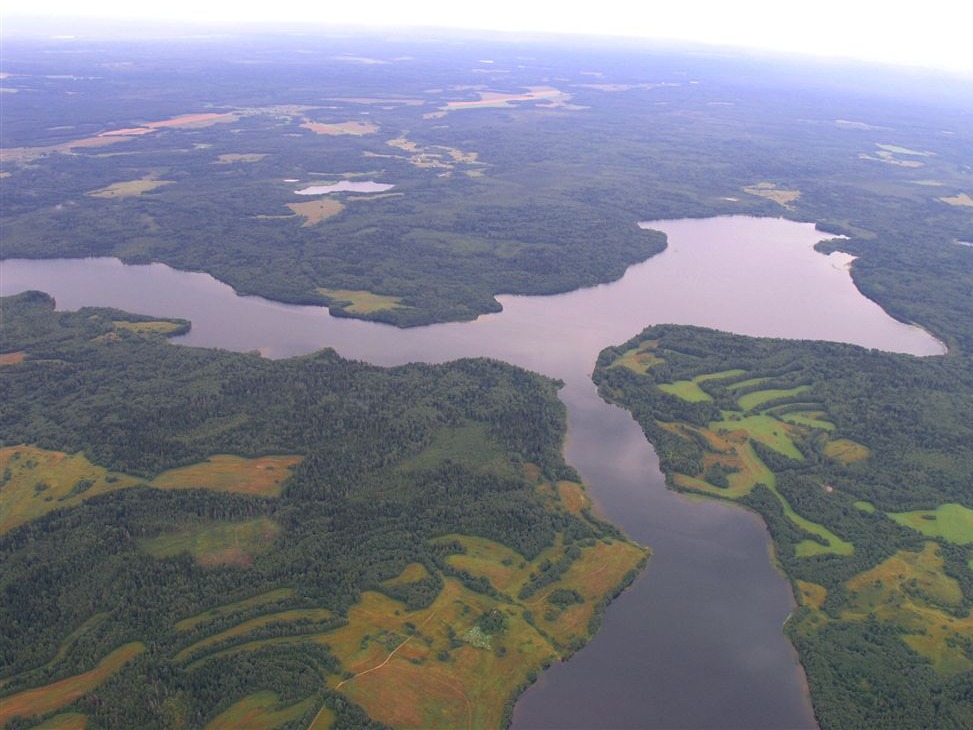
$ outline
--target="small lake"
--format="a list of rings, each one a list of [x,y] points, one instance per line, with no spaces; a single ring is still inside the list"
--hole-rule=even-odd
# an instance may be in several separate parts
[[[569,411],[565,458],[580,472],[602,511],[636,540],[655,550],[646,572],[608,608],[598,637],[568,662],[551,667],[517,703],[513,728],[814,728],[803,672],[780,628],[795,606],[789,585],[770,563],[770,537],[758,516],[730,505],[694,500],[667,490],[654,452],[629,413],[600,400],[589,377],[601,348],[622,343],[653,323],[698,324],[749,335],[833,340],[919,355],[942,354],[943,344],[922,330],[896,321],[855,289],[849,271],[850,256],[817,254],[812,246],[826,236],[809,225],[774,219],[730,216],[697,220],[657,221],[640,224],[669,234],[667,251],[629,269],[619,281],[554,296],[500,296],[504,311],[471,321],[400,330],[390,326],[329,316],[327,309],[282,304],[255,297],[241,297],[209,275],[176,271],[163,265],[127,266],[114,259],[12,260],[2,263],[4,295],[34,288],[52,293],[63,310],[92,304],[193,320],[192,330],[179,342],[287,357],[330,346],[345,356],[387,366],[414,361],[439,362],[469,356],[493,356],[565,381],[561,396]]]
[[[341,181],[336,183],[315,185],[299,190],[295,191],[295,194],[308,196],[313,195],[319,195],[340,192],[377,193],[386,191],[394,187],[394,184],[379,183],[372,181]]]

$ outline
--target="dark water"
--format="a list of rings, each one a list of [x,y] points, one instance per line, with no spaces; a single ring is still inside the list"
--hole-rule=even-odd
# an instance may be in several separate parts
[[[822,236],[809,225],[774,219],[724,217],[703,220],[657,221],[650,225],[669,234],[670,246],[665,253],[632,268],[617,282],[550,297],[499,297],[505,311],[468,322],[399,330],[388,326],[330,317],[325,309],[278,304],[256,297],[241,297],[207,275],[174,271],[162,265],[126,266],[112,259],[3,262],[2,289],[5,295],[31,288],[50,292],[63,310],[86,305],[112,306],[136,312],[192,319],[193,325],[183,344],[261,351],[269,357],[286,357],[331,345],[345,356],[385,365],[483,355],[499,358],[566,381],[562,396],[570,414],[565,458],[580,471],[602,511],[633,538],[655,550],[647,572],[608,609],[598,637],[568,662],[552,667],[517,703],[514,728],[805,728],[815,726],[801,668],[780,629],[794,605],[788,583],[771,567],[769,536],[758,517],[725,504],[692,500],[666,490],[654,452],[628,413],[599,399],[589,377],[599,350],[631,338],[649,324],[668,322],[705,325],[744,334],[844,341],[882,349],[926,355],[942,353],[942,345],[922,330],[894,321],[853,287],[843,256],[824,257],[811,249]]]

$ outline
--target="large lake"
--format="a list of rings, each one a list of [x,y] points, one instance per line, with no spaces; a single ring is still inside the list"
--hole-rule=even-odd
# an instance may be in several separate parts
[[[579,470],[601,510],[635,539],[655,550],[647,570],[608,610],[599,635],[568,662],[551,667],[516,705],[514,728],[809,728],[815,726],[802,669],[780,628],[795,605],[788,583],[772,566],[770,537],[758,516],[718,502],[693,500],[666,490],[654,451],[627,412],[600,400],[589,377],[600,349],[619,344],[653,323],[697,324],[750,335],[832,340],[918,355],[942,354],[944,346],[921,329],[895,321],[855,289],[848,270],[849,256],[816,254],[812,246],[824,237],[809,224],[739,216],[694,220],[656,221],[640,224],[669,234],[667,251],[632,267],[616,282],[550,297],[501,296],[503,311],[471,321],[403,330],[384,325],[331,317],[325,309],[281,304],[254,297],[241,297],[206,274],[178,272],[163,265],[127,266],[114,259],[7,261],[2,264],[3,295],[34,288],[52,293],[63,310],[92,304],[192,320],[192,329],[180,342],[287,357],[330,345],[345,356],[387,366],[413,361],[440,362],[466,356],[493,356],[565,381],[561,397],[568,407],[567,461]]]

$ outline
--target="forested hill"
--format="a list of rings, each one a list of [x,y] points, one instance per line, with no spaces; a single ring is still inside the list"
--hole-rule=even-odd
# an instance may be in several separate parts
[[[166,338],[189,325],[100,308],[58,313],[48,295],[32,292],[3,300],[4,336],[0,370],[0,564],[0,725],[19,729],[44,716],[94,727],[198,727],[247,719],[261,726],[306,728],[314,717],[338,729],[400,723],[393,711],[442,720],[500,726],[515,694],[547,664],[587,641],[603,606],[645,560],[645,552],[590,515],[583,489],[559,455],[566,417],[552,381],[497,361],[478,360],[386,370],[342,359],[330,350],[286,361],[170,345]],[[385,701],[404,673],[418,693],[393,704]],[[596,585],[580,580],[595,569],[602,575]]]
[[[973,370],[964,355],[918,358],[834,343],[750,338],[693,327],[660,325],[621,345],[601,352],[595,376],[603,396],[631,410],[658,453],[669,486],[686,492],[741,502],[764,516],[774,540],[776,559],[792,582],[800,607],[785,625],[807,672],[814,709],[822,728],[970,727],[973,723]]]

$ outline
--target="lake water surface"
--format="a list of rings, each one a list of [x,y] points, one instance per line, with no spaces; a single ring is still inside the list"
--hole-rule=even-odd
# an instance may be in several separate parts
[[[630,414],[599,399],[590,375],[600,349],[621,343],[655,322],[697,324],[750,335],[832,340],[918,355],[942,354],[943,345],[921,329],[895,321],[857,291],[848,272],[849,256],[817,254],[812,245],[825,236],[808,224],[736,216],[639,224],[668,233],[669,249],[648,261],[632,266],[619,281],[550,297],[500,296],[504,311],[469,321],[402,330],[390,326],[330,316],[324,308],[280,304],[256,297],[241,297],[206,274],[178,272],[163,265],[127,266],[114,259],[7,261],[2,264],[3,294],[36,288],[53,294],[61,310],[93,305],[192,320],[192,329],[179,342],[287,357],[331,345],[342,355],[386,366],[414,361],[439,362],[466,356],[493,356],[565,381],[561,397],[568,407],[567,461],[580,471],[600,509],[632,537],[655,550],[646,572],[608,609],[599,635],[568,662],[551,667],[516,705],[514,728],[809,728],[815,726],[802,669],[780,628],[795,605],[788,583],[771,567],[769,535],[758,516],[726,504],[693,500],[667,490],[654,452]]]
[[[294,192],[304,196],[325,194],[339,192],[377,193],[386,191],[394,187],[394,184],[379,183],[372,181],[342,181],[334,183],[314,185]]]

